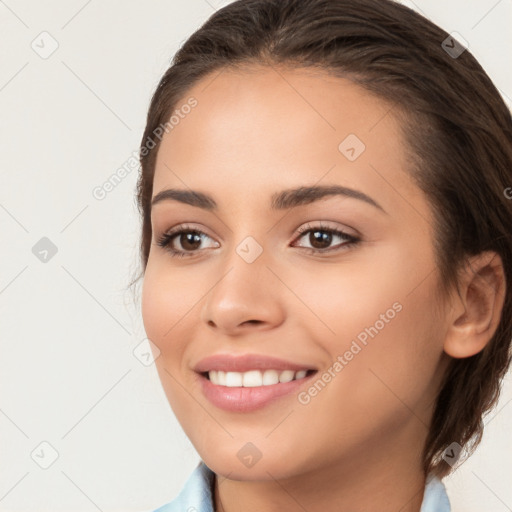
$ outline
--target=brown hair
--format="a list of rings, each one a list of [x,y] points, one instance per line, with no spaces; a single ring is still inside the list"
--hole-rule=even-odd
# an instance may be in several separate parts
[[[391,105],[407,142],[411,176],[429,199],[435,218],[435,248],[440,281],[446,291],[458,283],[458,272],[467,257],[489,250],[496,251],[503,259],[506,281],[506,295],[500,323],[492,339],[481,352],[471,357],[451,360],[441,385],[423,454],[424,470],[441,478],[452,470],[442,457],[444,450],[455,441],[471,453],[482,440],[483,416],[498,402],[501,382],[511,361],[512,317],[512,201],[506,197],[505,190],[512,185],[512,121],[510,112],[489,77],[468,50],[456,55],[446,50],[456,45],[450,38],[448,47],[441,45],[450,35],[415,11],[389,0],[238,0],[217,11],[183,44],[159,83],[151,101],[141,145],[141,171],[137,185],[137,200],[142,219],[140,252],[143,268],[141,278],[146,268],[152,237],[150,211],[156,157],[160,140],[158,128],[168,121],[178,102],[195,83],[208,74],[223,68],[255,64],[316,68],[353,81]],[[152,135],[158,139],[149,152],[147,147]]]

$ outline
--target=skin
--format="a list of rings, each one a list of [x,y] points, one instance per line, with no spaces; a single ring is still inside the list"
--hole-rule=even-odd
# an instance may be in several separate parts
[[[191,87],[177,107],[193,95],[199,104],[163,138],[156,163],[153,196],[167,188],[193,189],[211,195],[219,205],[216,213],[170,200],[154,205],[152,212],[153,241],[143,283],[142,312],[146,333],[160,353],[155,362],[164,389],[174,413],[204,462],[216,473],[214,496],[216,511],[340,511],[419,512],[425,484],[421,455],[439,384],[450,357],[467,357],[483,349],[495,331],[503,302],[504,287],[501,260],[487,252],[472,261],[473,271],[486,267],[485,279],[471,271],[461,277],[462,296],[441,297],[433,246],[433,219],[429,201],[409,178],[402,136],[392,108],[348,80],[329,76],[319,71],[265,67],[216,72]],[[227,412],[212,405],[203,395],[193,366],[207,355],[255,353],[280,357],[325,371],[350,348],[352,341],[398,302],[402,308],[306,406],[293,393],[251,413]],[[332,196],[282,212],[269,209],[271,194],[298,186],[339,184],[362,191],[380,204],[385,212],[353,197]],[[202,243],[190,257],[177,258],[155,243],[159,236],[183,222],[205,233]],[[296,230],[302,226],[317,226],[339,229],[362,239],[348,249],[336,234],[326,247],[339,249],[313,255],[304,248],[323,247]],[[355,161],[349,161],[337,148],[348,134],[355,134],[367,147]],[[248,235],[254,238],[264,251],[253,263],[247,263],[235,250]],[[249,441],[263,454],[250,469],[240,462],[236,453]],[[172,247],[184,250],[186,239],[176,237]]]

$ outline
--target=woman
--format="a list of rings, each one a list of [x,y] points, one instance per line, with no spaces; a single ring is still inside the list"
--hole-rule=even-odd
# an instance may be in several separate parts
[[[142,312],[146,333],[153,344],[160,379],[174,413],[202,459],[178,497],[158,511],[346,510],[359,511],[445,512],[451,510],[442,480],[482,439],[482,416],[496,403],[502,379],[510,363],[512,248],[511,230],[512,116],[491,81],[464,45],[414,11],[388,0],[239,0],[218,11],[183,44],[153,95],[140,151],[142,168],[138,184],[138,202],[142,217],[141,255],[143,266]]]

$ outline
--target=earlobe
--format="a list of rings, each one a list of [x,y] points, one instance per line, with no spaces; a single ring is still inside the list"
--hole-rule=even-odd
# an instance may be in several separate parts
[[[470,258],[464,271],[459,280],[460,296],[454,293],[452,303],[453,307],[444,344],[444,351],[453,358],[463,358],[472,356],[482,351],[494,335],[499,324],[504,303],[506,286],[506,281],[502,259],[496,252],[486,251]]]

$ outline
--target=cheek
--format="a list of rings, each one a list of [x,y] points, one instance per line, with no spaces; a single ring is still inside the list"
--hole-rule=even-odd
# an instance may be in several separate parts
[[[158,347],[159,353],[155,360],[155,366],[168,401],[175,415],[181,422],[192,414],[190,408],[194,405],[185,389],[182,375],[183,367],[186,363],[184,356],[193,327],[191,321],[193,311],[191,309],[201,295],[196,284],[193,283],[187,287],[180,282],[179,275],[164,268],[153,260],[148,262],[144,278],[141,296],[141,310],[145,331],[149,339]]]
[[[198,282],[194,281],[192,276],[186,276],[183,272],[169,270],[163,263],[159,261],[160,257],[149,258],[143,283],[142,292],[141,310],[144,326],[149,338],[153,341],[164,351],[177,344],[173,341],[177,339],[176,333],[183,329],[182,322],[187,316],[195,313],[191,309],[199,300],[204,292]]]
[[[149,339],[161,349],[161,339],[165,330],[169,328],[166,320],[167,316],[164,314],[165,310],[171,311],[171,308],[166,307],[167,298],[161,280],[157,278],[157,273],[153,270],[153,266],[148,263],[143,283],[142,289],[141,312],[145,331]]]
[[[358,337],[363,341],[370,336],[366,330],[376,324],[379,331],[399,315],[406,294],[402,291],[406,286],[374,263],[366,265],[360,262],[350,261],[348,259],[338,266],[325,265],[310,271],[303,269],[299,272],[292,268],[283,280],[292,284],[293,292],[301,300],[293,305],[292,314],[299,318],[304,328],[308,330],[312,340],[321,341],[321,345],[333,347],[337,352],[342,351],[350,345],[352,339]],[[308,311],[301,312],[305,305]]]
[[[401,422],[410,420],[415,414],[427,425],[429,412],[428,407],[435,395],[435,382],[438,376],[438,367],[442,352],[442,328],[435,315],[431,290],[425,282],[422,288],[416,289],[413,293],[397,290],[380,296],[381,300],[370,303],[367,310],[358,313],[356,309],[346,312],[345,325],[340,318],[336,327],[342,333],[345,329],[349,333],[330,346],[333,361],[338,354],[344,356],[344,367],[332,390],[331,397],[336,403],[342,395],[345,408],[354,416],[378,429],[387,424],[390,429],[399,428]]]
[[[177,281],[169,276],[169,272],[165,273],[158,269],[156,265],[148,264],[143,283],[141,299],[141,312],[145,331],[147,336],[156,346],[160,352],[155,361],[162,383],[166,382],[169,377],[165,372],[164,368],[174,374],[182,361],[182,353],[184,349],[186,337],[181,334],[183,329],[183,321],[190,307],[187,300],[183,296],[182,290]]]
[[[326,400],[339,401],[339,395],[352,405],[354,414],[368,404],[372,407],[401,408],[407,415],[407,408],[403,403],[422,408],[436,377],[439,361],[442,355],[443,323],[436,310],[435,277],[430,260],[420,261],[419,257],[404,250],[394,250],[380,258],[377,265],[374,261],[365,265],[361,258],[358,265],[349,265],[349,261],[334,272],[331,267],[300,283],[297,294],[307,298],[306,302],[318,316],[308,314],[301,327],[328,353],[332,365],[341,356],[343,361],[335,373],[344,377],[334,378],[331,392],[322,393]]]

